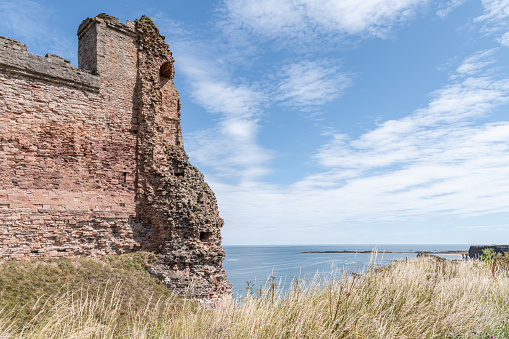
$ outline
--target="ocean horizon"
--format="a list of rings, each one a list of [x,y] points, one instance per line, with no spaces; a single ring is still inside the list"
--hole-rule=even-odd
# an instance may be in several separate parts
[[[386,265],[394,260],[408,259],[415,258],[418,252],[432,252],[439,253],[449,251],[468,251],[470,244],[336,244],[334,245],[223,245],[226,255],[223,263],[228,279],[232,285],[234,298],[240,296],[245,296],[248,281],[254,292],[272,276],[274,281],[284,290],[288,288],[293,278],[310,280],[317,275],[324,278],[329,277],[332,270],[345,270],[349,272],[363,273],[373,259],[373,253],[360,253],[362,252],[376,250],[376,266]],[[440,254],[440,256],[450,259],[461,259],[461,254]],[[346,251],[354,253],[317,253],[321,251]]]

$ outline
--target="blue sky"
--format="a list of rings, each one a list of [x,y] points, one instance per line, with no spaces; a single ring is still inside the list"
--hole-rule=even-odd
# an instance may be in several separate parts
[[[192,163],[201,170],[218,198],[221,215],[226,221],[222,232],[225,244],[470,243],[508,243],[509,236],[509,0],[334,0],[277,0],[163,1],[10,1],[0,0],[0,34],[27,43],[30,52],[38,54],[55,53],[77,63],[77,28],[83,19],[105,12],[123,21],[136,19],[145,14],[153,18],[173,51],[176,71],[175,82],[181,96],[184,143]]]

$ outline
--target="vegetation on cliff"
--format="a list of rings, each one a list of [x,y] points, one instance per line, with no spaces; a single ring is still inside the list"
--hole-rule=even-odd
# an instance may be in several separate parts
[[[143,267],[150,264],[150,255],[137,253],[110,259],[83,259],[85,264],[76,264],[81,261],[60,260],[44,263],[7,262],[0,269],[1,288],[0,337],[61,338],[449,338],[509,338],[509,277],[506,269],[495,269],[480,261],[449,261],[428,257],[395,262],[384,268],[372,268],[362,275],[352,275],[340,270],[326,281],[293,281],[292,286],[286,294],[279,292],[272,279],[262,291],[252,291],[239,303],[226,303],[212,310],[196,307],[195,303],[176,298],[161,289],[161,284],[146,274]],[[19,299],[21,303],[14,308],[15,299],[26,293],[28,297]],[[81,270],[79,278],[67,270]],[[60,274],[44,273],[44,270],[59,270]]]
[[[162,303],[180,303],[182,299],[178,299],[167,290],[159,279],[152,277],[146,269],[157,260],[154,254],[140,251],[131,254],[77,258],[61,258],[45,260],[20,261],[12,260],[0,264],[0,338],[17,336],[34,338],[59,337],[68,337],[85,338],[89,335],[78,335],[85,325],[98,326],[106,321],[110,321],[114,331],[123,331],[131,326],[131,317]],[[117,310],[111,314],[112,307]]]

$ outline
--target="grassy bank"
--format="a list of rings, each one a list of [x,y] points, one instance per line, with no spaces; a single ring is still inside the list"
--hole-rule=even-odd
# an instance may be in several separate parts
[[[0,265],[0,338],[103,338],[110,337],[119,333],[127,333],[134,328],[142,315],[148,315],[147,312],[165,307],[187,307],[192,310],[198,307],[194,304],[175,297],[167,290],[159,280],[151,276],[146,270],[156,259],[153,254],[145,252],[137,252],[129,254],[89,258],[63,258],[47,260],[21,261],[11,260]]]
[[[431,258],[418,258],[413,260],[396,262],[385,268],[373,269],[361,276],[352,277],[340,271],[329,281],[295,281],[289,293],[284,297],[277,292],[277,286],[269,283],[258,297],[254,292],[238,306],[232,303],[226,303],[211,311],[195,307],[194,303],[182,301],[160,291],[157,283],[146,285],[141,295],[126,295],[134,287],[124,288],[124,279],[103,284],[101,288],[78,286],[57,291],[48,298],[42,298],[36,304],[37,312],[27,311],[33,305],[33,301],[13,309],[12,302],[0,312],[0,337],[52,338],[449,338],[509,338],[509,279],[507,272],[499,270],[493,275],[491,267],[476,261],[441,261]],[[129,272],[133,267],[123,267],[124,273],[130,276],[131,284],[138,285]],[[140,275],[147,259],[138,259]],[[120,262],[130,261],[119,257]]]

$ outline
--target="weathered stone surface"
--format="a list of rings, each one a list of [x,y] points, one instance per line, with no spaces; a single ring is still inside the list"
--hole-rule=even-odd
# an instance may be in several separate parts
[[[121,253],[141,249],[154,251],[162,263],[151,270],[172,290],[179,294],[210,301],[229,296],[232,290],[221,265],[224,257],[220,232],[223,222],[219,215],[215,197],[198,170],[190,164],[184,150],[180,125],[180,99],[173,82],[174,69],[172,55],[157,28],[148,17],[125,23],[105,14],[83,21],[78,30],[79,44],[79,70],[64,59],[53,55],[42,57],[27,52],[25,45],[11,39],[0,37],[0,257],[4,259]]]

